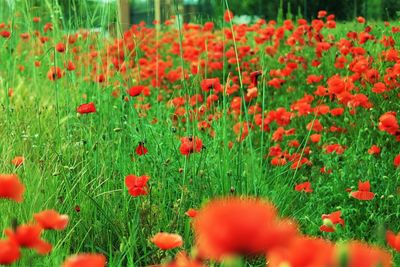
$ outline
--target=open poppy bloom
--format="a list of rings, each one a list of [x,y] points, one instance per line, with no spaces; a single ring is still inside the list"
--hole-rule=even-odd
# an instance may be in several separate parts
[[[7,229],[4,231],[8,238],[19,245],[21,247],[30,248],[36,250],[38,253],[43,255],[49,253],[52,249],[52,245],[41,239],[41,235],[43,230],[39,225],[33,224],[22,225],[18,226],[15,230]]]
[[[386,233],[386,240],[390,247],[397,251],[398,252],[400,252],[400,233],[397,234],[397,235],[393,232],[389,230]]]
[[[210,78],[202,80],[201,85],[202,90],[209,93],[210,89],[214,89],[215,92],[220,92],[222,88],[220,82],[219,78]]]
[[[132,97],[138,96],[139,95],[146,89],[148,89],[144,86],[139,85],[137,86],[133,86],[127,90],[127,93]]]
[[[65,52],[66,49],[64,43],[60,43],[62,42],[58,43],[55,45],[55,47],[56,51],[61,53]]]
[[[203,143],[201,139],[197,137],[183,137],[179,140],[181,141],[180,151],[182,155],[188,155],[195,152],[200,152],[203,147]]]
[[[322,216],[323,224],[320,228],[321,231],[326,232],[334,232],[335,230],[335,226],[338,224],[342,225],[343,228],[344,224],[344,220],[341,217],[341,212],[340,210],[329,214],[323,214]]]
[[[358,186],[358,190],[350,193],[350,196],[359,200],[371,200],[374,198],[375,194],[372,192],[370,192],[370,183],[369,181],[363,182],[359,181]]]
[[[125,183],[128,189],[130,195],[134,196],[134,197],[142,195],[147,195],[148,189],[147,183],[149,179],[149,177],[145,175],[141,176],[132,175],[128,175],[125,179]]]
[[[16,167],[17,167],[21,166],[24,162],[24,157],[22,156],[17,156],[10,162]]]
[[[249,198],[230,197],[212,200],[201,209],[200,209],[193,221],[193,225],[198,253],[201,258],[219,261],[226,257],[236,255],[262,255],[276,248],[289,244],[291,240],[297,233],[297,228],[296,224],[289,220],[280,220],[277,216],[277,212],[274,206],[270,203],[259,199]]]
[[[368,154],[373,155],[379,155],[381,151],[381,150],[378,146],[374,145],[372,145],[368,150]]]
[[[9,38],[11,36],[11,32],[6,30],[2,30],[4,31],[0,31],[0,36],[2,36],[4,38]]]
[[[91,102],[89,103],[80,105],[77,109],[77,112],[81,114],[93,113],[96,112],[96,108],[93,102]]]
[[[21,183],[17,175],[15,174],[0,174],[0,198],[5,198],[14,200],[17,202],[22,202],[23,200],[23,194],[25,190],[25,186]]]
[[[57,212],[54,210],[46,210],[41,212],[33,215],[38,224],[44,229],[63,230],[67,227],[69,220],[69,219],[68,215],[61,215]]]
[[[184,244],[183,243],[182,237],[178,234],[174,234],[162,232],[160,232],[155,235],[155,236],[151,238],[151,242],[152,242],[158,247],[163,250],[167,250],[175,248],[180,247]]]
[[[80,254],[74,255],[66,259],[67,260],[63,263],[62,267],[105,267],[106,265],[106,258],[105,256],[101,254],[89,253],[84,253]]]
[[[313,189],[311,187],[311,183],[308,181],[300,184],[298,184],[294,187],[296,188],[294,189],[299,192],[305,191],[303,192],[309,193],[313,192]]]
[[[19,245],[15,242],[9,239],[4,239],[6,240],[0,240],[0,265],[8,265],[13,263],[17,261],[20,257],[20,249]]]

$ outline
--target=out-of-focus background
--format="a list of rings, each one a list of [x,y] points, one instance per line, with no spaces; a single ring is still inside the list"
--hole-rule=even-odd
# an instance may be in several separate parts
[[[112,22],[117,20],[117,15],[124,29],[132,25],[143,21],[150,25],[156,20],[162,22],[176,14],[181,14],[183,22],[197,22],[201,23],[205,21],[220,18],[227,5],[234,12],[236,23],[246,23],[258,18],[263,18],[267,20],[276,19],[280,12],[284,18],[296,18],[301,17],[310,20],[314,18],[319,10],[325,10],[336,16],[336,20],[341,21],[351,20],[358,16],[364,16],[367,20],[384,21],[396,20],[400,18],[400,0],[277,0],[273,1],[261,0],[45,0],[0,0],[0,21],[6,21],[17,5],[27,8],[41,17],[48,15],[49,6],[58,14],[62,20],[67,21],[72,28],[75,20],[76,25],[82,25],[82,20],[87,19],[86,24],[91,27],[111,27]],[[108,10],[107,14],[101,14],[104,10]]]

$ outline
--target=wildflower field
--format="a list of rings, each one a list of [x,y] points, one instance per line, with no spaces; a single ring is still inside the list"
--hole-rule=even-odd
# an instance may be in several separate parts
[[[350,22],[336,22],[333,15],[321,10],[312,21],[296,18],[257,21],[251,24],[233,24],[234,12],[228,9],[215,20],[181,24],[179,15],[157,25],[136,24],[124,32],[117,26],[114,34],[93,30],[83,23],[74,30],[66,30],[71,21],[67,21],[46,1],[49,16],[38,15],[29,4],[19,6],[0,22],[0,174],[0,265],[86,267],[115,266],[227,266],[315,267],[334,266],[368,267],[400,265],[400,130],[399,126],[400,96],[400,21],[371,22],[359,16]],[[110,10],[97,10],[93,16],[105,21],[112,15]]]

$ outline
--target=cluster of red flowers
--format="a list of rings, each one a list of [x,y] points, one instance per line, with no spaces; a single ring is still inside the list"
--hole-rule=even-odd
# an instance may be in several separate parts
[[[21,257],[21,248],[32,249],[44,256],[52,251],[52,245],[41,238],[44,230],[51,230],[62,231],[68,226],[69,220],[68,215],[63,215],[52,209],[33,214],[33,221],[25,224],[15,225],[11,228],[4,229],[5,238],[0,240],[0,265],[8,265],[17,262]],[[0,174],[0,199],[9,199],[18,202],[23,202],[23,195],[25,191],[25,187],[16,174]],[[85,266],[104,267],[106,263],[106,258],[100,254],[79,254],[68,259],[64,262],[63,267],[80,267]],[[24,161],[23,157],[17,157],[11,162],[17,167],[21,165]]]

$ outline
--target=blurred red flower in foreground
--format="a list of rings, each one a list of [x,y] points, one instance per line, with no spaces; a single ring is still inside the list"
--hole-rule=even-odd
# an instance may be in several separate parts
[[[6,229],[5,232],[9,239],[16,243],[21,247],[30,248],[36,250],[40,254],[45,254],[49,253],[52,249],[52,245],[41,239],[41,237],[43,230],[39,225],[33,224],[22,225],[18,226],[15,230],[11,229]]]
[[[12,199],[18,202],[22,202],[23,200],[23,194],[25,190],[25,186],[21,183],[17,175],[15,174],[0,174],[0,198],[3,198]]]
[[[82,253],[83,254],[79,254],[71,256],[63,263],[62,267],[102,267],[106,266],[106,258],[104,255],[100,254]]]
[[[268,258],[269,262],[268,267],[288,266],[295,267],[312,267],[329,266],[336,267],[340,266],[355,267],[373,267],[378,266],[387,267],[392,266],[392,259],[390,254],[386,251],[378,247],[371,246],[365,243],[357,241],[352,241],[347,243],[335,245],[322,239],[318,239],[307,237],[300,237],[293,240],[293,241],[289,246],[275,250],[268,254]]]
[[[400,252],[400,233],[397,234],[397,236],[394,232],[390,231],[387,231],[386,234],[386,238],[388,245],[398,252]]]
[[[20,257],[20,250],[19,245],[15,242],[11,240],[7,239],[8,240],[0,240],[0,265],[4,265],[11,264],[18,260]]]
[[[155,236],[151,238],[151,242],[152,242],[158,247],[163,250],[167,250],[175,248],[180,247],[184,244],[183,243],[182,237],[178,234],[174,234],[162,232],[160,232],[155,235]]]
[[[374,198],[375,194],[372,192],[370,192],[370,183],[369,181],[363,182],[359,181],[358,186],[358,190],[350,193],[350,196],[359,200],[371,200]]]
[[[130,195],[134,196],[134,197],[142,195],[147,195],[148,188],[147,183],[149,179],[149,177],[145,175],[141,176],[129,175],[125,177],[125,183],[128,189]]]
[[[280,220],[277,216],[277,212],[275,208],[271,203],[261,200],[253,198],[236,198],[235,197],[218,199],[211,201],[200,210],[194,219],[193,224],[196,240],[196,245],[201,258],[216,260],[218,261],[227,256],[234,255],[263,255],[270,250],[289,243],[291,239],[297,234],[297,227],[295,223],[289,220]]]
[[[388,267],[392,266],[392,258],[390,254],[386,251],[378,247],[371,246],[365,243],[357,241],[353,241],[341,246],[337,245],[338,254],[340,255],[339,258],[346,258],[347,260],[345,265],[337,263],[335,266],[360,267],[376,267],[374,266]]]
[[[280,267],[284,266],[297,267],[312,267],[329,266],[333,266],[334,256],[333,244],[323,239],[314,238],[310,237],[298,237],[291,242],[289,246],[282,248],[277,249],[273,251],[267,255],[268,259],[268,267]]]
[[[69,220],[68,216],[66,215],[61,215],[57,212],[54,210],[46,210],[41,212],[33,215],[38,224],[44,229],[63,230],[67,227]]]
[[[96,112],[96,108],[93,102],[91,102],[89,103],[80,105],[77,109],[77,112],[81,114],[93,113]]]
[[[396,156],[393,161],[394,166],[397,168],[400,166],[400,154]]]
[[[203,265],[199,260],[195,259],[191,259],[191,258],[187,256],[185,252],[178,252],[176,256],[174,261],[171,262],[166,264],[153,266],[154,267],[158,266],[167,267],[204,267],[207,265]]]

